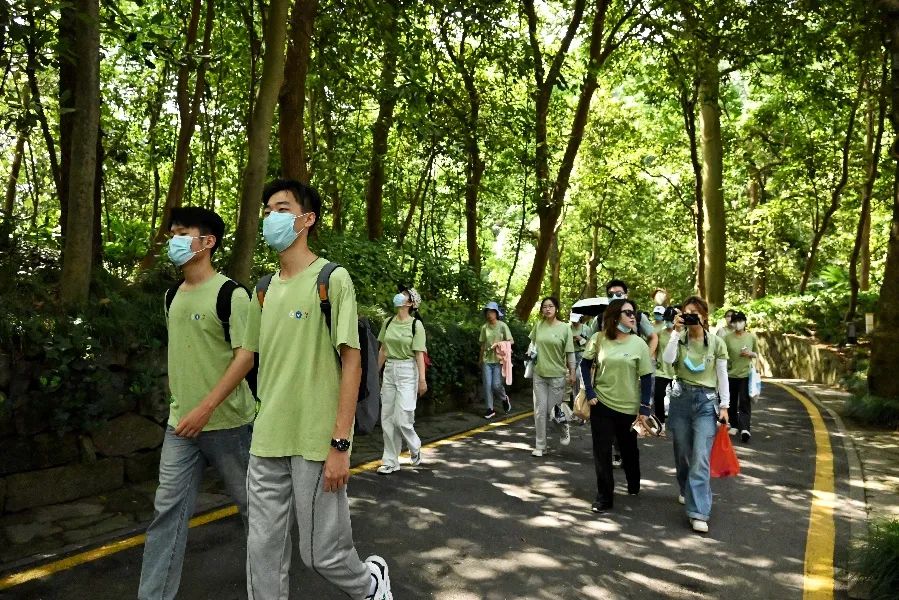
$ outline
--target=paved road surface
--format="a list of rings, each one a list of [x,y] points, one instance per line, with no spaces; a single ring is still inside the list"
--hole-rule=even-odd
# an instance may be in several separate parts
[[[626,496],[622,472],[617,469],[618,494],[613,513],[598,517],[589,511],[595,490],[589,427],[573,428],[572,443],[538,460],[530,456],[534,425],[530,418],[425,451],[426,464],[417,470],[406,468],[390,477],[367,472],[352,478],[350,489],[355,540],[361,556],[376,552],[388,557],[396,599],[490,599],[711,598],[802,599],[805,551],[815,464],[815,443],[808,413],[799,401],[770,384],[756,411],[752,445],[737,444],[743,470],[739,478],[713,481],[714,503],[710,534],[703,536],[692,533],[677,498],[670,439],[641,440],[642,490],[638,497]],[[179,599],[245,599],[244,550],[236,517],[192,529]],[[0,592],[4,599],[123,599],[136,597],[142,546]],[[292,598],[324,600],[345,597],[302,565],[296,553],[292,575]],[[838,495],[848,496],[846,457],[839,437],[831,435]],[[837,512],[835,568],[846,568],[849,527]],[[834,597],[846,597],[841,588]]]

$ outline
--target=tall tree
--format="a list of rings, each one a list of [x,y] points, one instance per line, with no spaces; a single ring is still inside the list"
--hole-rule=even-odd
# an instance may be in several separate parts
[[[886,261],[878,308],[879,323],[872,336],[871,360],[868,375],[869,391],[876,396],[899,398],[899,379],[895,375],[896,366],[899,362],[899,345],[894,342],[899,329],[899,0],[877,0],[881,11],[887,50],[891,56],[890,75],[890,103],[889,118],[894,136],[889,155],[896,162],[892,195],[892,217],[888,241]]]
[[[72,159],[68,195],[68,234],[65,240],[64,256],[60,288],[60,297],[64,305],[71,307],[81,306],[88,301],[92,264],[92,245],[94,237],[94,187],[96,179],[96,167],[100,109],[99,54],[99,0],[76,0],[73,4],[80,24],[75,35],[74,54],[77,58],[78,74],[74,106],[76,119],[72,130],[71,155]]]
[[[549,145],[547,123],[553,91],[558,85],[567,53],[578,30],[585,11],[586,0],[576,0],[560,44],[546,70],[544,53],[540,47],[537,16],[534,0],[524,0],[523,7],[528,25],[528,36],[536,88],[534,92],[535,104],[534,120],[536,136],[535,171],[537,183],[536,196],[539,230],[534,259],[529,277],[515,310],[517,317],[523,320],[527,319],[540,294],[558,219],[561,214],[574,162],[581,144],[589,115],[590,104],[597,86],[598,73],[609,57],[633,32],[632,18],[637,6],[636,2],[621,8],[620,15],[607,30],[607,19],[613,0],[596,0],[591,29],[587,64],[564,153],[556,177],[551,180],[550,169],[551,149]],[[628,30],[622,36],[622,31],[626,26]]]
[[[295,0],[291,15],[283,84],[279,97],[280,116],[279,121],[279,137],[281,157],[281,172],[284,177],[295,179],[308,183],[309,177],[308,172],[305,133],[306,82],[310,63],[314,22],[318,7],[318,0]]]
[[[191,0],[191,10],[187,26],[184,50],[178,71],[176,89],[176,97],[180,123],[171,176],[161,218],[148,252],[140,265],[144,268],[151,266],[155,261],[160,248],[165,241],[168,232],[166,228],[172,209],[182,204],[187,178],[191,143],[198,120],[199,111],[205,87],[205,75],[210,56],[211,38],[214,24],[215,8],[215,0],[206,0],[203,36],[199,52],[195,47],[199,32],[199,25],[203,7],[202,0]],[[190,79],[192,72],[194,66],[194,89],[190,91]]]
[[[249,282],[253,255],[259,223],[261,195],[267,168],[274,112],[283,78],[285,60],[285,45],[287,34],[287,19],[289,0],[272,0],[269,5],[264,34],[265,46],[261,78],[249,128],[247,163],[242,176],[239,214],[233,253],[229,271],[237,281]]]

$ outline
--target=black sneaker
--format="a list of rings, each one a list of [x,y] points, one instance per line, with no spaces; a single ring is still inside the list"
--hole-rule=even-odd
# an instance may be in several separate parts
[[[742,430],[741,433],[741,438],[742,442],[747,443],[750,441],[751,437],[751,433],[747,430]]]
[[[485,412],[484,417],[486,419],[490,419],[495,418],[496,414],[495,410],[491,409],[489,409]]]
[[[603,503],[597,500],[592,505],[591,509],[593,513],[604,513],[609,511],[613,508],[611,503]]]
[[[504,412],[507,414],[511,412],[512,408],[512,406],[511,401],[507,398],[508,399],[504,399],[502,403]]]

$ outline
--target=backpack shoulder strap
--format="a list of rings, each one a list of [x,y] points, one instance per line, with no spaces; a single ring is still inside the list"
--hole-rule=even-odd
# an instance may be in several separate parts
[[[264,306],[265,295],[271,283],[274,273],[270,273],[261,277],[258,281],[255,287],[255,291],[261,308]]]
[[[165,312],[167,315],[173,302],[175,296],[177,292],[184,280],[182,279],[177,282],[166,290],[164,297],[165,305]]]
[[[329,333],[331,330],[331,305],[329,297],[329,282],[331,274],[341,265],[333,262],[328,262],[318,274],[317,283],[317,289],[320,302],[320,308],[325,320]]]
[[[243,285],[233,280],[229,279],[220,286],[216,301],[216,314],[222,325],[225,341],[231,343],[230,328],[231,304],[231,299],[234,291],[238,288],[243,289],[249,296],[249,292]]]

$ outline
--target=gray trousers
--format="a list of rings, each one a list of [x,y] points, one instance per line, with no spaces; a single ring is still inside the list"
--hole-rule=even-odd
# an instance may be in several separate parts
[[[267,458],[250,455],[247,488],[249,530],[247,544],[247,584],[249,600],[287,600],[289,596],[289,571],[292,555],[291,525],[295,517],[298,526],[300,555],[305,564],[352,598],[361,600],[370,592],[371,572],[367,564],[361,561],[354,546],[346,487],[336,492],[324,492],[323,462],[308,461],[299,456]]]
[[[547,446],[546,434],[547,422],[555,406],[565,401],[565,389],[566,381],[565,377],[544,378],[534,373],[533,380],[533,390],[535,433],[535,448],[542,451],[546,450]],[[568,428],[568,424],[561,425],[555,424],[563,437]]]

